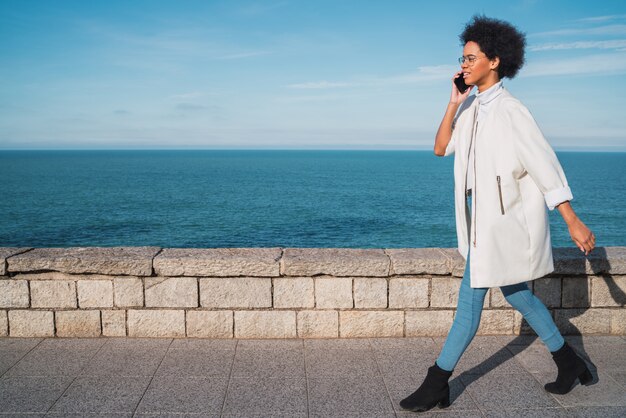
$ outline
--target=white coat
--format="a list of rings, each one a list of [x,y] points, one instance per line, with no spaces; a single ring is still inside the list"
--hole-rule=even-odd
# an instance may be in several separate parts
[[[554,271],[549,224],[548,209],[553,210],[556,205],[573,198],[562,168],[553,150],[544,137],[528,109],[504,88],[502,93],[495,99],[489,112],[480,123],[476,123],[478,101],[472,95],[463,104],[456,117],[451,138],[445,152],[446,157],[454,152],[455,215],[459,253],[465,258],[470,252],[470,267],[471,287],[498,287],[536,279]],[[474,169],[474,182],[471,214],[467,207],[465,193],[466,169]],[[474,141],[474,167],[468,167],[470,141]]]

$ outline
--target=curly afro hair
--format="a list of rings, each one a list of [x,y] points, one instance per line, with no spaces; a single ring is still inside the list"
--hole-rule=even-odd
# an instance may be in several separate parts
[[[525,61],[524,55],[526,43],[525,34],[507,22],[479,15],[475,15],[470,22],[468,22],[459,37],[463,45],[470,41],[476,42],[489,59],[499,57],[500,61],[498,68],[498,74],[500,78],[508,77],[512,78],[516,75],[523,65]]]

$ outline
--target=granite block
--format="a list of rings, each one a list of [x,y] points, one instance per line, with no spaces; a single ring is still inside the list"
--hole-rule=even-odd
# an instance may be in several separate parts
[[[131,337],[185,337],[185,310],[131,310],[127,311],[127,317],[128,335]]]
[[[152,260],[159,251],[159,247],[76,247],[72,248],[37,248],[21,254],[8,258],[8,272],[55,271],[75,274],[88,273],[114,275],[127,275],[150,276],[152,272]]]
[[[154,259],[154,268],[157,275],[168,276],[234,277],[238,276],[271,277],[279,276],[279,261],[282,252],[280,248],[210,248],[204,249],[192,248],[190,249],[165,249]]]
[[[199,338],[233,338],[234,316],[233,311],[211,311],[189,310],[186,313],[186,332],[188,337]]]
[[[172,278],[171,277],[149,277],[145,278],[145,303],[146,307],[190,308],[198,306],[198,283],[196,278],[188,277],[176,277]]]
[[[54,319],[53,312],[49,311],[12,310],[11,309],[8,313],[10,336],[13,337],[49,337],[54,336]]]
[[[390,260],[382,249],[322,248],[286,248],[281,259],[281,273],[288,276],[312,276],[324,274],[334,276],[350,276],[383,277],[388,276],[390,267]]]
[[[353,289],[354,307],[363,309],[372,308],[388,308],[388,284],[387,279],[370,277],[371,278],[353,278]]]
[[[400,275],[434,274],[439,275],[451,274],[450,264],[447,257],[439,248],[405,248],[403,249],[385,249],[385,252],[389,257],[391,261],[391,274]]]
[[[333,310],[323,311],[316,311],[312,310],[308,311],[297,311],[297,333],[299,338],[337,338],[339,335],[339,319],[338,312]]]
[[[28,247],[0,247],[0,277],[8,273],[7,267],[7,258],[32,250]]]

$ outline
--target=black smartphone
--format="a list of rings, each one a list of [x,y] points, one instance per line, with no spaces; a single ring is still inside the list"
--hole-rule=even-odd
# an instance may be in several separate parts
[[[465,93],[470,86],[468,86],[465,82],[462,74],[461,74],[453,80],[457,88],[461,94]]]

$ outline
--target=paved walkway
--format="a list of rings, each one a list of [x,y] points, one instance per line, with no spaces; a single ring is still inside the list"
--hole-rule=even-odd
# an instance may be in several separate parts
[[[0,338],[0,416],[86,416],[257,417],[409,417],[414,416],[457,417],[626,417],[626,337],[567,337],[571,344],[593,362],[594,384],[586,387],[577,386],[569,395],[553,395],[543,391],[543,384],[556,377],[556,369],[546,348],[533,336],[485,337],[475,337],[451,378],[452,406],[420,415],[400,410],[398,402],[420,384],[443,344],[443,338],[292,340],[114,339],[32,339]]]

